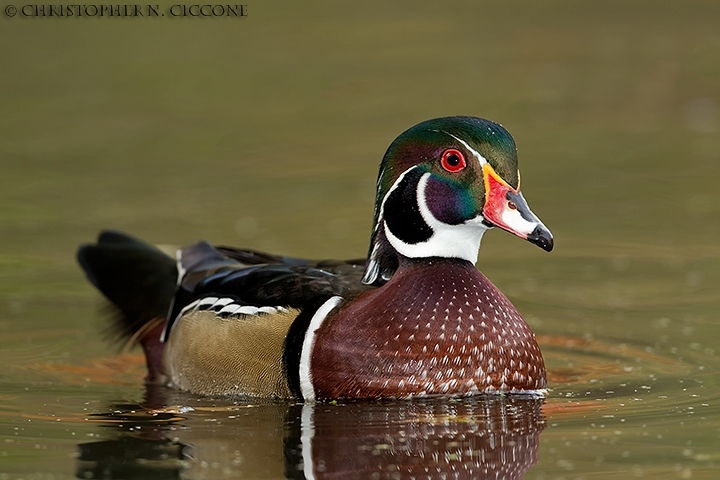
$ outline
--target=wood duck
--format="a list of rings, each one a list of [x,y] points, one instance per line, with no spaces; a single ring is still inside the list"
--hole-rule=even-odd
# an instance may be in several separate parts
[[[373,226],[368,258],[356,261],[311,261],[200,243],[179,250],[175,260],[154,247],[119,232],[102,231],[96,244],[82,245],[77,256],[90,281],[119,309],[122,332],[144,346],[150,383],[165,383],[197,394],[297,398],[307,401],[346,398],[400,398],[508,393],[543,395],[546,388],[546,372],[542,356],[532,331],[509,300],[475,266],[483,233],[496,226],[551,252],[554,237],[531,211],[519,189],[520,180],[515,142],[509,132],[497,123],[474,117],[458,116],[427,120],[407,130],[391,143],[380,165]]]

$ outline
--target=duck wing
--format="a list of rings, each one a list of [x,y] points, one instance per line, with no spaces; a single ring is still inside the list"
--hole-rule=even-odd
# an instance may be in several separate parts
[[[266,307],[281,307],[302,310],[314,297],[340,296],[347,298],[355,297],[369,288],[361,283],[364,267],[364,260],[351,260],[347,261],[327,260],[320,261],[278,256],[256,251],[224,247],[215,247],[206,242],[200,242],[180,250],[178,254],[178,270],[180,274],[180,281],[168,315],[167,326],[162,338],[166,339],[172,326],[189,306],[195,307],[205,299],[231,299],[233,305],[259,308]],[[218,312],[222,311],[223,302],[212,304],[208,300],[199,307],[213,308]]]

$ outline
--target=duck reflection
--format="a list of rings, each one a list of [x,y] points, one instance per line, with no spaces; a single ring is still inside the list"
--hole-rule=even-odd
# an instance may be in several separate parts
[[[193,396],[161,388],[148,389],[147,401],[140,405],[119,405],[111,407],[113,412],[96,416],[95,420],[113,431],[113,439],[79,445],[77,478],[201,478],[384,479],[521,479],[537,461],[539,436],[544,427],[541,399],[508,397],[315,404],[294,404],[275,402],[253,403]]]
[[[357,403],[341,405],[309,405],[295,406],[290,409],[290,431],[286,441],[286,476],[290,478],[363,478],[394,479],[398,478],[519,479],[537,462],[539,435],[543,427],[541,411],[542,401],[537,399],[497,398],[476,398],[451,401],[447,400],[382,403]]]

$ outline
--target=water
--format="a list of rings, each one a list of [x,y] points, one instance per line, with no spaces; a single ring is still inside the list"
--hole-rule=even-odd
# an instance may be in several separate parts
[[[568,478],[717,478],[720,446],[719,325],[720,287],[720,158],[719,6],[705,2],[556,2],[416,4],[410,9],[371,2],[250,4],[246,19],[2,19],[0,65],[0,366],[0,479],[125,478],[300,478],[311,470],[317,478],[422,478]],[[73,259],[75,248],[107,227],[125,230],[157,244],[187,244],[200,238],[297,256],[342,258],[362,256],[367,250],[377,165],[388,143],[404,129],[424,119],[447,114],[473,114],[502,122],[518,141],[525,198],[557,238],[551,255],[497,230],[485,236],[478,266],[518,307],[537,334],[549,369],[550,393],[544,402],[513,398],[452,401],[345,403],[314,406],[204,398],[143,387],[143,358],[108,341],[107,320],[97,293],[87,284]]]

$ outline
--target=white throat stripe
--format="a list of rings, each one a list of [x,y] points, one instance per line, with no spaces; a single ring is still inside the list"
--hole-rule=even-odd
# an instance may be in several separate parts
[[[384,225],[386,236],[393,247],[401,254],[409,258],[438,257],[464,259],[476,264],[482,236],[489,229],[483,223],[484,217],[480,215],[457,225],[452,225],[441,222],[435,218],[427,205],[426,192],[427,183],[431,175],[428,171],[421,177],[417,187],[417,195],[419,211],[426,224],[432,229],[433,233],[428,240],[415,244],[405,243],[392,233],[387,224]]]

